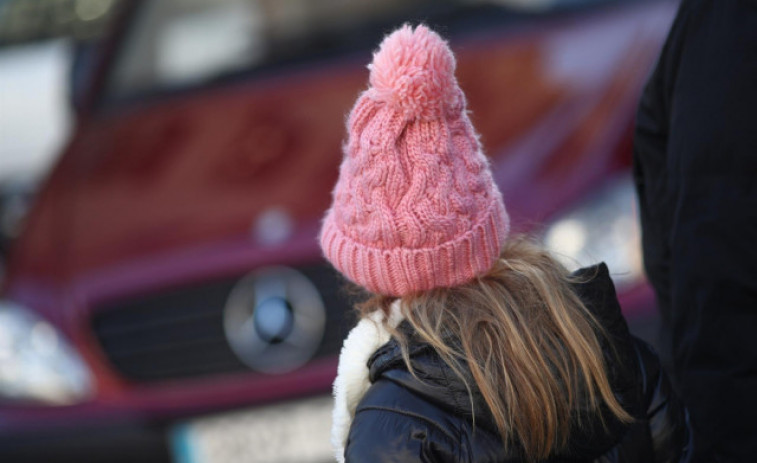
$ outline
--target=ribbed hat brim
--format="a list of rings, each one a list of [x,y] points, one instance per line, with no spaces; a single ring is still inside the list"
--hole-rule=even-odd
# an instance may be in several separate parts
[[[320,244],[327,259],[350,280],[376,293],[397,297],[441,287],[453,287],[467,282],[489,270],[499,255],[500,250],[509,231],[509,219],[500,196],[495,194],[486,213],[481,215],[481,220],[467,232],[449,241],[433,247],[384,249],[358,242],[340,230],[331,210],[326,216],[320,238]]]

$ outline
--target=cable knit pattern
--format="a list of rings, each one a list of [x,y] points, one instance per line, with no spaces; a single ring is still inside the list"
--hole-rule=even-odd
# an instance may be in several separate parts
[[[498,255],[509,228],[509,220],[499,191],[493,182],[488,163],[465,109],[465,100],[454,76],[455,59],[446,42],[434,32],[422,25],[414,29],[406,25],[384,39],[370,66],[370,87],[360,95],[348,119],[348,138],[339,178],[333,193],[333,204],[326,216],[320,238],[324,253],[334,266],[353,281],[377,293],[400,296],[437,287],[448,287],[463,283],[488,270]]]

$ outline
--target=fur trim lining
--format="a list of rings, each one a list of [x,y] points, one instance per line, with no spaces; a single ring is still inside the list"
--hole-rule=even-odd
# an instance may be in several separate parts
[[[354,417],[357,405],[371,384],[369,378],[368,360],[373,353],[390,339],[390,335],[383,325],[384,315],[381,311],[376,311],[360,321],[351,331],[345,340],[340,355],[337,376],[333,385],[334,403],[331,439],[337,462],[344,463],[345,459],[344,455],[346,443],[351,423]],[[400,301],[396,300],[391,306],[388,322],[390,326],[395,327],[405,318],[401,314]]]

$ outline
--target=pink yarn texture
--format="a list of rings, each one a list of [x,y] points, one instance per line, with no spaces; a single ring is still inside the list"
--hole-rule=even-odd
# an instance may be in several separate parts
[[[415,28],[405,25],[385,38],[370,65],[370,87],[360,95],[348,119],[348,138],[338,180],[333,193],[333,203],[326,215],[320,237],[321,246],[327,259],[350,280],[376,293],[401,296],[441,287],[451,287],[467,282],[491,268],[508,233],[509,221],[500,192],[493,182],[488,163],[465,109],[465,99],[454,75],[455,59],[448,45],[439,35],[422,25]]]

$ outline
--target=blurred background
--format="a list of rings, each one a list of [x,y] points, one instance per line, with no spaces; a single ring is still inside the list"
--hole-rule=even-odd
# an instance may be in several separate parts
[[[38,182],[50,168],[60,151],[70,132],[73,116],[69,100],[70,76],[75,48],[92,45],[103,36],[114,9],[114,1],[24,1],[1,0],[0,7],[0,188],[2,195],[0,222],[0,255],[7,256],[9,240],[18,235],[21,221],[29,206],[29,202]]]
[[[342,339],[354,323],[343,281],[322,259],[315,239],[337,175],[346,114],[367,81],[367,63],[384,34],[405,22],[425,22],[449,39],[458,59],[457,75],[517,232],[535,233],[571,268],[607,261],[632,330],[654,343],[657,322],[652,291],[643,277],[630,162],[634,113],[640,91],[656,59],[677,4],[665,0],[0,0],[0,441],[2,461],[330,462],[330,392]]]

